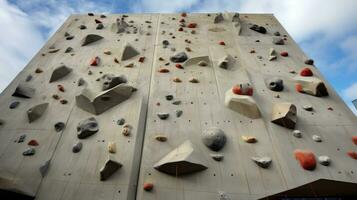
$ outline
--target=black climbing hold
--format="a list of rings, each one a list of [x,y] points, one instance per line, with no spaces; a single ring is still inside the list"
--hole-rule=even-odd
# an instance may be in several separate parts
[[[186,61],[188,58],[185,52],[181,52],[176,54],[175,55],[170,57],[170,60],[175,63],[180,63]]]
[[[21,143],[24,142],[25,138],[26,140],[26,134],[22,134],[22,136],[21,134],[17,140],[17,143]]]
[[[256,25],[258,24],[254,24],[249,27],[250,29],[260,33],[265,34],[267,32],[266,29],[262,26]]]
[[[274,37],[272,43],[276,45],[284,45],[284,40],[283,39],[278,37]]]
[[[68,53],[73,51],[73,48],[72,47],[68,47],[65,51],[65,53]]]
[[[9,106],[10,109],[14,109],[19,106],[20,102],[18,101],[13,101]]]
[[[113,74],[106,74],[102,76],[101,79],[103,83],[102,88],[103,91],[110,89],[118,85],[123,83],[127,83],[126,77],[122,75],[120,76],[116,76]]]
[[[102,39],[103,39],[103,37],[99,35],[94,34],[90,34],[86,36],[85,35],[85,39],[84,37],[81,44],[81,46],[85,46],[89,44],[93,43]]]
[[[91,117],[87,119],[80,122],[77,126],[77,137],[80,139],[84,139],[98,132],[99,128],[98,123],[94,117]]]
[[[169,117],[169,113],[158,113],[157,116],[162,120],[164,120],[168,118]]]
[[[308,59],[303,62],[308,65],[313,65],[314,64],[314,60],[310,59]]]
[[[75,153],[77,153],[81,151],[83,145],[82,142],[78,142],[74,144],[72,148],[72,152]]]
[[[204,144],[209,148],[214,151],[218,151],[223,148],[226,142],[226,137],[225,133],[221,129],[214,127],[212,127],[204,132],[202,138]]]
[[[33,148],[29,148],[23,152],[23,155],[26,156],[31,156],[35,154],[35,149]]]
[[[181,110],[176,110],[175,114],[176,112],[176,117],[179,118],[183,113],[183,111]]]
[[[72,35],[71,36],[67,36],[66,39],[67,40],[71,40],[75,37]]]
[[[82,30],[86,29],[86,26],[85,25],[81,25],[78,27]]]
[[[166,100],[170,101],[173,100],[174,96],[173,98],[173,95],[167,95],[165,96]]]
[[[277,31],[273,33],[275,36],[280,36],[281,35],[279,31]]]
[[[284,87],[283,82],[283,80],[278,78],[273,78],[267,81],[267,86],[270,90],[275,91],[282,91]]]
[[[120,126],[125,124],[125,119],[123,118],[121,118],[117,120],[117,124],[120,125]]]
[[[104,25],[101,23],[99,23],[96,28],[98,30],[100,30],[104,28]]]
[[[62,131],[65,127],[65,123],[61,122],[57,122],[54,126],[56,132],[58,132]]]
[[[175,105],[180,105],[181,103],[181,101],[179,100],[175,100],[177,101],[173,101],[172,104]]]
[[[48,170],[50,164],[50,160],[48,160],[41,166],[40,166],[39,170],[41,174],[41,175],[43,178],[46,174]]]
[[[22,84],[19,84],[12,95],[12,96],[16,97],[25,98],[31,98],[33,97],[35,93],[35,89]]]

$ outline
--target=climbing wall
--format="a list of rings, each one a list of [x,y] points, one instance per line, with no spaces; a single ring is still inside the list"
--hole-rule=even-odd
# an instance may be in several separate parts
[[[0,197],[20,195],[19,199],[220,199],[254,199],[296,196],[356,196],[357,123],[356,118],[333,89],[325,80],[314,65],[313,60],[306,56],[274,17],[269,14],[241,14],[235,13],[195,14],[187,13],[165,14],[123,14],[99,15],[90,13],[86,15],[72,15],[0,96]]]

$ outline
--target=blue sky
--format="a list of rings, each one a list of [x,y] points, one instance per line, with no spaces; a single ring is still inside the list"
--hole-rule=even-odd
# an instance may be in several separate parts
[[[129,13],[152,12],[219,12],[230,11],[246,13],[273,13],[306,53],[315,60],[316,65],[330,83],[355,113],[357,112],[350,102],[357,97],[357,0],[351,0],[118,0],[114,1],[108,0],[95,1],[53,0],[0,0],[0,23],[2,27],[0,33],[0,92],[6,87],[38,51],[70,14],[91,12],[102,13]]]

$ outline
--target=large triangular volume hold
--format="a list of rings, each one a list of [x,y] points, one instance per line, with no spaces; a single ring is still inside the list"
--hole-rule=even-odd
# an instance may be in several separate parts
[[[99,35],[94,34],[90,34],[86,36],[84,36],[86,37],[82,39],[82,41],[81,46],[85,46],[92,43],[97,41],[103,39],[103,37]]]
[[[291,129],[294,129],[297,121],[297,110],[295,105],[291,103],[276,103],[273,107],[272,115],[272,119],[271,122],[278,125]]]
[[[33,97],[35,93],[35,89],[30,87],[23,84],[19,84],[16,88],[13,94],[11,95],[15,97],[26,98],[31,98]]]
[[[124,46],[122,53],[121,60],[124,61],[134,57],[140,54],[137,50],[128,43],[127,42]]]
[[[41,117],[46,110],[49,104],[50,103],[41,103],[43,104],[39,104],[29,109],[27,112],[29,123],[30,123],[36,120]]]
[[[154,168],[159,171],[172,175],[177,176],[187,174],[189,174],[207,169],[207,168],[204,163],[200,160],[202,157],[202,155],[199,155],[197,151],[189,140],[187,140],[182,144],[178,147],[170,152],[154,165]]]
[[[58,80],[61,79],[66,76],[71,72],[72,72],[72,69],[64,65],[60,65],[62,66],[57,67],[53,72],[51,76],[49,83],[50,81],[50,83]]]

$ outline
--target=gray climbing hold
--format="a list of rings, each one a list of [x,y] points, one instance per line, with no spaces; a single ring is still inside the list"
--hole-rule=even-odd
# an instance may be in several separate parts
[[[157,115],[161,120],[165,120],[169,117],[169,113],[158,113]]]
[[[309,111],[313,111],[313,109],[312,105],[304,105],[302,106],[304,110]]]
[[[269,157],[252,157],[251,159],[259,166],[263,168],[268,168],[272,162],[272,159]]]
[[[84,85],[86,83],[84,79],[82,78],[81,78],[78,80],[78,84],[76,85],[80,86]]]
[[[264,34],[267,32],[266,29],[262,26],[260,26],[256,24],[251,24],[253,25],[250,25],[249,29],[250,29],[257,32]]]
[[[321,136],[317,135],[313,135],[312,138],[315,142],[322,142],[322,140]]]
[[[175,100],[177,101],[173,101],[172,104],[175,105],[180,105],[181,103],[181,101],[179,100]]]
[[[181,110],[177,110],[175,111],[176,115],[177,118],[181,117],[181,116],[183,113],[183,111]]]
[[[31,81],[33,77],[31,74],[27,76],[25,80],[27,82]]]
[[[46,175],[50,165],[50,160],[48,160],[41,166],[40,166],[39,170],[41,174],[42,178],[43,177]]]
[[[293,136],[297,138],[301,138],[302,136],[302,134],[300,130],[294,130],[293,132]]]
[[[198,57],[194,57],[190,58],[184,62],[183,66],[187,67],[191,66],[195,66],[196,65],[204,67],[204,66],[208,66],[210,62],[209,56],[196,56]]]
[[[232,22],[239,22],[239,13],[235,13],[232,18]]]
[[[100,170],[100,180],[103,181],[107,180],[109,177],[113,175],[116,171],[122,167],[122,164],[114,160],[110,157],[109,158],[105,163],[104,165]]]
[[[225,193],[227,192],[222,191],[218,191],[219,196],[219,200],[230,200],[232,199],[228,196],[229,195]]]
[[[215,23],[220,23],[224,21],[224,18],[222,13],[219,13],[214,19],[214,23],[217,24]]]
[[[80,24],[79,29],[83,30],[87,28],[86,27],[85,25],[81,25]]]
[[[274,78],[267,80],[267,82],[266,83],[268,88],[273,91],[277,91],[278,92],[283,90],[284,89],[283,80],[275,77]]]
[[[105,26],[101,23],[97,24],[97,25],[96,29],[99,30],[103,29],[104,27]]]
[[[90,34],[86,36],[82,39],[81,44],[81,46],[85,46],[89,44],[93,43],[102,39],[103,39],[103,37],[99,35],[94,34]]]
[[[30,123],[36,120],[41,117],[46,110],[49,104],[50,103],[41,103],[43,104],[39,104],[33,107],[28,110],[27,109],[27,114],[29,122]]]
[[[127,42],[124,46],[122,53],[121,60],[124,61],[132,58],[140,54],[137,50],[128,43]]]
[[[113,75],[115,74],[106,74],[102,76],[101,79],[103,83],[102,87],[102,91],[104,91],[112,88],[118,85],[123,83],[127,83],[127,80],[124,75],[118,76]]]
[[[224,132],[220,129],[216,127],[213,127],[203,132],[202,139],[204,144],[210,149],[214,151],[218,151],[223,148],[226,142],[226,136]]]
[[[21,134],[17,140],[17,143],[21,143],[24,142],[25,138],[26,140],[26,134],[22,134],[22,136]]]
[[[65,127],[65,123],[61,122],[57,122],[54,126],[55,131],[58,132],[62,131]]]
[[[66,76],[73,71],[72,70],[72,69],[64,65],[60,65],[62,66],[57,67],[53,72],[49,81],[50,83],[58,80],[61,79]]]
[[[276,31],[272,34],[275,36],[280,36],[281,35],[279,31]]]
[[[169,46],[169,41],[167,40],[163,40],[162,43],[163,44],[163,48],[167,48],[168,44]]]
[[[220,60],[218,62],[218,67],[224,69],[228,69],[234,62],[234,60],[232,56],[231,55],[227,55],[225,56]]]
[[[272,43],[276,45],[284,45],[284,40],[281,38],[277,37],[273,37]]]
[[[31,98],[33,97],[35,93],[35,89],[30,87],[23,84],[19,84],[16,88],[13,94],[11,95],[15,97],[26,98]]]
[[[308,59],[303,62],[308,65],[313,65],[314,64],[314,60],[312,59]]]
[[[165,96],[166,100],[170,101],[173,100],[174,96],[173,98],[173,95],[167,95]]]
[[[125,119],[123,118],[121,118],[117,120],[117,125],[120,125],[121,126],[125,124]]]
[[[14,109],[18,107],[20,103],[19,101],[13,101],[9,106],[10,109]]]
[[[73,153],[77,153],[81,151],[83,145],[81,141],[80,143],[79,141],[73,145],[72,150]]]
[[[222,154],[210,154],[210,156],[211,156],[213,160],[218,161],[222,161],[224,159],[224,155]]]
[[[22,153],[24,156],[31,156],[35,154],[35,149],[30,147],[31,148],[29,148]]]
[[[203,157],[197,150],[189,140],[187,140],[182,144],[175,149],[170,152],[154,165],[154,168],[159,171],[165,173],[175,176],[178,176],[198,172],[207,169],[206,164],[202,160]]]
[[[65,53],[69,53],[73,51],[73,48],[72,47],[68,47],[65,51]]]
[[[90,117],[90,118],[84,120],[80,122],[77,126],[77,137],[80,139],[84,139],[98,132],[99,128],[98,123],[94,117]]]
[[[185,52],[181,52],[179,53],[178,53],[170,57],[170,60],[175,63],[181,63],[187,60],[188,58]]]
[[[318,157],[318,161],[321,165],[328,166],[330,165],[331,161],[331,160],[328,156],[324,155]]]

